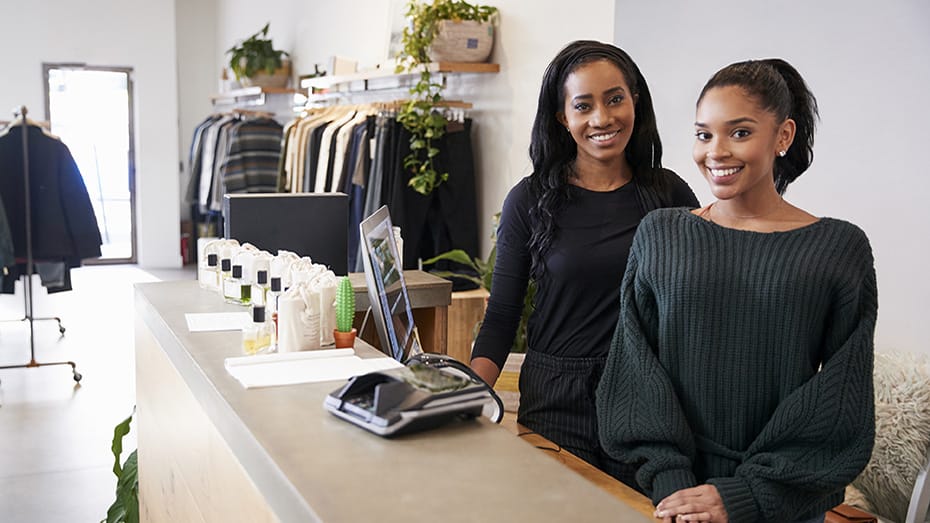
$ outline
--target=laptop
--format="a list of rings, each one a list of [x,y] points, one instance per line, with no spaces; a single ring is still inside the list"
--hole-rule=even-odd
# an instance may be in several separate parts
[[[324,408],[338,417],[381,436],[389,437],[436,427],[457,419],[473,419],[486,412],[493,421],[499,422],[503,415],[502,403],[493,390],[466,365],[444,355],[424,353],[419,342],[388,209],[382,207],[360,224],[361,249],[371,307],[371,314],[383,348],[387,355],[406,365],[402,368],[381,371],[353,377],[342,387],[328,395],[324,401]]]

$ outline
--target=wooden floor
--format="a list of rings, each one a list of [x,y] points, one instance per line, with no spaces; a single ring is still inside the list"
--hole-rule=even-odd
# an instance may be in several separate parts
[[[8,523],[96,522],[106,518],[106,511],[114,498],[116,479],[112,472],[113,458],[110,449],[113,427],[131,413],[135,400],[133,340],[133,282],[194,278],[193,270],[172,270],[150,273],[129,265],[83,267],[72,271],[73,291],[48,295],[36,277],[34,281],[34,313],[36,317],[59,315],[67,332],[61,337],[55,322],[39,321],[34,322],[35,358],[38,363],[73,359],[83,377],[79,385],[73,381],[70,366],[62,365],[0,370],[0,521]],[[27,321],[0,322],[0,366],[30,362],[29,330]],[[0,319],[21,319],[24,314],[22,283],[17,283],[17,295],[0,294]],[[123,442],[128,449],[135,449],[135,435],[132,431]]]

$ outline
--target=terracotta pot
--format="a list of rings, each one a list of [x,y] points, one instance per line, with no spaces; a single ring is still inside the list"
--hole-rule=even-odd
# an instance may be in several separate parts
[[[348,332],[342,332],[334,328],[333,334],[335,341],[335,348],[353,348],[357,333],[357,329],[352,327],[352,330]]]

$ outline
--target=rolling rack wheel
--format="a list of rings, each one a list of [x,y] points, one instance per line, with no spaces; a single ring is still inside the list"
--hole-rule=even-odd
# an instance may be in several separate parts
[[[63,336],[66,330],[66,329],[63,325],[60,317],[47,317],[45,318],[35,318],[38,320],[53,320],[57,322],[59,333]]]
[[[76,370],[74,371],[73,372],[73,378],[76,383],[78,383],[81,381],[82,377],[82,375],[78,372]]]

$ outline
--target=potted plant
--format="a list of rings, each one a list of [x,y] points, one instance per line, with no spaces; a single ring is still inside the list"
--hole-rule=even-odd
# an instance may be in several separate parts
[[[122,440],[129,432],[134,413],[130,415],[115,427],[111,448],[114,458],[113,471],[117,478],[116,498],[113,504],[108,509],[105,523],[139,523],[138,486],[137,451],[133,449],[121,467],[119,461],[123,451]]]
[[[440,151],[432,143],[444,134],[448,122],[441,113],[435,110],[442,102],[443,85],[433,80],[428,64],[439,59],[459,58],[459,61],[468,61],[466,56],[451,54],[457,49],[481,48],[484,57],[479,54],[474,61],[483,61],[488,57],[493,39],[493,27],[490,20],[499,11],[495,7],[476,5],[460,0],[435,0],[431,3],[422,3],[416,0],[409,0],[405,13],[410,25],[402,32],[402,48],[398,55],[397,73],[406,72],[419,73],[419,79],[409,92],[413,97],[401,107],[397,118],[411,134],[410,144],[411,152],[404,160],[404,168],[414,173],[407,184],[420,194],[429,194],[438,185],[448,179],[448,173],[438,173],[432,161]],[[447,35],[454,41],[462,41],[464,32],[464,45],[433,46],[441,35]],[[480,24],[476,33],[470,33],[473,24]],[[446,57],[438,56],[437,52],[446,52]],[[471,22],[465,27],[464,22]]]
[[[342,276],[338,282],[335,302],[336,322],[336,327],[333,332],[336,348],[353,348],[357,332],[353,325],[355,313],[355,294],[350,279],[346,276]]]
[[[268,36],[270,21],[259,31],[226,51],[229,56],[229,67],[233,72],[237,80],[244,86],[257,85],[264,87],[286,87],[290,74],[289,68],[288,53],[274,48],[272,41]]]

